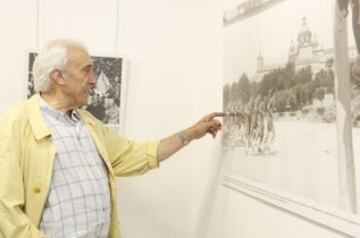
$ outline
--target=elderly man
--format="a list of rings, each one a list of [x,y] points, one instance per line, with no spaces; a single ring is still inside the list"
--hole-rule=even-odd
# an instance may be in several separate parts
[[[36,94],[23,104],[16,107],[0,118],[0,237],[16,237],[120,237],[116,204],[115,176],[126,176],[142,174],[150,169],[158,167],[159,162],[163,161],[183,147],[192,140],[200,138],[209,133],[215,137],[222,126],[216,117],[225,115],[221,113],[213,113],[205,117],[189,128],[159,141],[152,141],[145,143],[137,143],[120,137],[106,128],[88,112],[79,108],[87,102],[90,90],[96,83],[91,57],[81,43],[70,40],[56,40],[48,43],[39,53],[34,64],[34,79]]]

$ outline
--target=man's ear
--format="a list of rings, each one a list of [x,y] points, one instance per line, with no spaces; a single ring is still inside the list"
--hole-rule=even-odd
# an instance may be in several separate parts
[[[63,72],[57,69],[54,69],[50,74],[50,79],[53,80],[54,83],[60,85],[65,85],[65,80],[63,74]]]

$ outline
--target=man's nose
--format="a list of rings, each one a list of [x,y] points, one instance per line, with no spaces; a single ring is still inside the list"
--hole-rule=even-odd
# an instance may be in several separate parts
[[[97,81],[95,73],[92,71],[89,75],[89,84],[92,84],[90,85],[95,86]]]

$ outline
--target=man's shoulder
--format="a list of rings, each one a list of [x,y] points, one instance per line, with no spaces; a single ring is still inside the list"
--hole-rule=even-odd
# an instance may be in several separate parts
[[[24,102],[22,103],[14,106],[9,109],[2,114],[0,116],[0,133],[6,135],[11,135],[14,128],[20,129],[23,125],[26,125],[27,117],[26,107]]]
[[[38,95],[36,94],[30,98],[12,107],[0,115],[0,123],[2,124],[6,122],[12,122],[10,123],[19,122],[24,122],[28,120],[31,113],[37,112],[38,106],[39,108],[38,99]]]
[[[26,103],[24,102],[22,102],[8,109],[3,113],[0,116],[0,122],[2,122],[12,120],[12,121],[16,120],[20,120],[26,118],[27,113],[26,112]]]

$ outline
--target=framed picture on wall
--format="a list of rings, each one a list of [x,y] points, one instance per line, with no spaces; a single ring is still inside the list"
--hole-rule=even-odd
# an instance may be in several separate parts
[[[334,8],[336,1],[328,0],[245,0],[234,6],[229,5],[223,16],[223,62],[224,76],[223,93],[224,111],[228,113],[224,120],[224,133],[223,154],[225,161],[223,184],[306,218],[327,226],[331,223],[342,224],[333,228],[351,235],[353,231],[360,231],[360,222],[355,215],[344,210],[342,206],[343,188],[339,185],[347,174],[339,174],[339,165],[343,159],[338,153],[338,146],[347,142],[341,141],[339,115],[337,108],[339,100],[336,96],[335,86],[338,81],[335,63],[334,29]],[[347,116],[351,117],[350,124],[354,143],[360,141],[360,100],[360,83],[351,78],[351,86],[345,94],[351,95],[351,112],[347,112]],[[349,27],[349,46],[345,50],[349,60],[349,68],[356,60],[358,50],[352,35],[351,23]],[[354,159],[360,159],[360,151],[354,147]],[[351,199],[356,199],[356,191],[352,191],[347,194]],[[349,172],[355,171],[354,164],[350,165]]]
[[[125,115],[126,85],[126,80],[125,71],[126,65],[124,57],[112,56],[92,56],[94,67],[94,71],[97,81],[96,86],[91,90],[88,102],[83,108],[91,113],[99,120],[103,122],[106,126],[119,132],[124,132]],[[32,67],[37,54],[36,52],[30,52],[28,55],[28,69],[27,98],[31,97],[35,92],[34,88]]]

